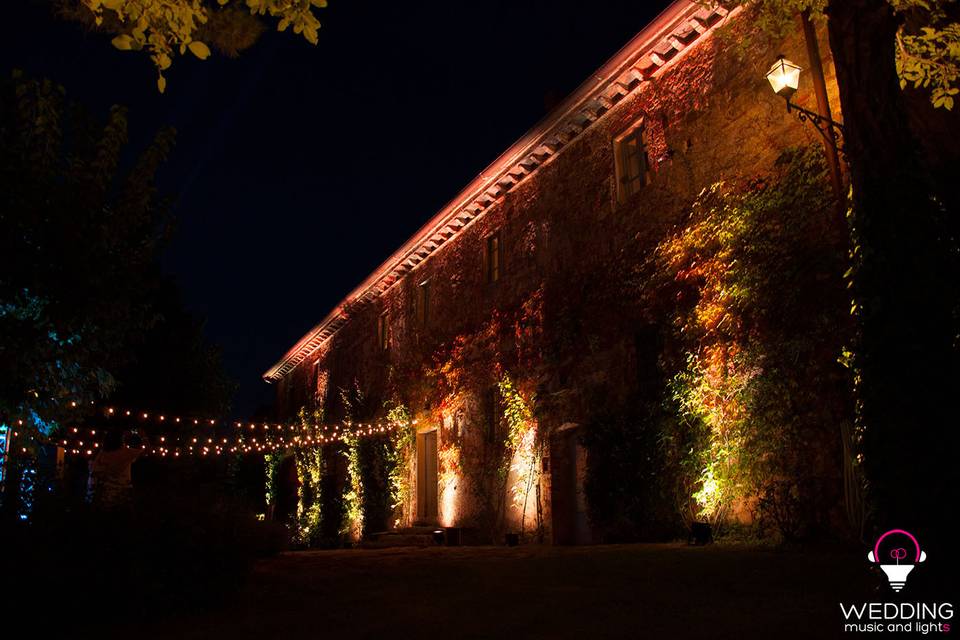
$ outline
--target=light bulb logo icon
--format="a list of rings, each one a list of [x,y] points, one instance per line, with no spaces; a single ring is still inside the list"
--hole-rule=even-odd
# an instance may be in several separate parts
[[[926,560],[926,553],[922,551],[916,538],[910,533],[901,529],[894,529],[882,534],[877,540],[873,550],[868,553],[868,560],[872,563],[879,563],[881,569],[886,575],[892,589],[896,592],[901,591],[905,584],[908,576],[916,565]],[[908,548],[896,546],[884,548],[885,554],[881,553],[881,545],[889,537],[892,541],[903,538],[911,543],[913,553],[908,552]]]

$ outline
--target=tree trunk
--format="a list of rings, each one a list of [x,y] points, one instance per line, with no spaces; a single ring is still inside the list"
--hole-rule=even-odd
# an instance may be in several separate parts
[[[956,504],[957,484],[949,471],[958,423],[951,406],[958,390],[955,315],[957,292],[953,243],[945,229],[946,214],[932,197],[932,189],[921,167],[918,146],[911,136],[904,96],[896,73],[894,44],[898,22],[887,0],[841,0],[830,3],[828,27],[840,93],[853,194],[852,236],[855,249],[853,295],[860,332],[856,347],[858,435],[874,527],[916,528],[921,536],[943,529],[944,504]]]

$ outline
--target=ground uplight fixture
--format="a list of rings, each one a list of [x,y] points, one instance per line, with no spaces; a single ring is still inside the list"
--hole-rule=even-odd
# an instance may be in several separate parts
[[[767,73],[766,77],[775,93],[789,100],[798,88],[800,73],[803,69],[789,60],[781,54]]]

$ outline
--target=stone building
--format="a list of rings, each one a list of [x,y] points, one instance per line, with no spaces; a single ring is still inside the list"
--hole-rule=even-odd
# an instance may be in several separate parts
[[[785,112],[783,99],[773,94],[764,75],[780,52],[807,67],[806,49],[800,31],[777,44],[747,37],[754,31],[748,13],[677,0],[668,7],[530,131],[480,173],[263,375],[276,386],[279,418],[293,421],[300,410],[321,411],[325,421],[381,422],[399,406],[415,421],[403,473],[408,489],[386,526],[426,524],[463,528],[487,539],[513,530],[558,543],[584,543],[593,540],[583,488],[586,455],[578,437],[598,408],[645,387],[656,368],[642,321],[617,306],[617,282],[611,280],[609,265],[623,259],[623,246],[654,247],[699,192],[718,180],[764,171],[788,146],[820,143],[816,132]],[[828,45],[822,32],[819,43],[835,116],[839,110]],[[815,110],[813,90],[807,77],[793,101]],[[344,463],[328,464],[329,486],[343,487]]]

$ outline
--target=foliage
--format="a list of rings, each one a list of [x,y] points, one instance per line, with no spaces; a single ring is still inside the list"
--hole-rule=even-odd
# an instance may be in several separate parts
[[[823,161],[817,150],[790,150],[781,157],[776,173],[737,185],[720,182],[701,192],[681,227],[660,245],[649,263],[643,294],[651,307],[665,310],[672,319],[672,350],[682,355],[671,365],[679,368],[670,381],[671,403],[679,410],[680,420],[668,424],[663,440],[668,447],[666,454],[692,475],[694,517],[708,519],[719,525],[731,509],[743,511],[772,505],[775,494],[795,501],[790,532],[807,532],[825,519],[831,497],[819,488],[838,470],[828,454],[835,446],[845,414],[845,377],[837,362],[844,336],[849,334],[849,319],[843,312],[842,252],[835,249],[843,233],[827,223],[831,205],[823,180]]]
[[[954,97],[960,90],[955,86],[960,72],[960,23],[950,23],[941,28],[923,27],[920,33],[912,35],[899,32],[897,36],[897,69],[902,89],[910,83],[915,88],[930,89],[931,101],[934,107],[942,107],[950,111],[954,104]]]
[[[470,328],[443,344],[435,351],[432,364],[424,377],[435,382],[433,398],[436,402],[436,420],[443,425],[453,418],[455,436],[441,438],[438,443],[440,496],[449,491],[457,491],[458,518],[476,527],[481,535],[493,541],[502,532],[508,508],[520,509],[523,504],[537,504],[537,533],[541,532],[539,492],[539,465],[542,443],[536,431],[532,410],[533,395],[526,396],[513,379],[503,373],[508,369],[521,371],[526,379],[534,378],[542,360],[544,290],[538,287],[519,305],[508,309],[496,308]],[[473,412],[473,402],[479,405],[476,415],[477,431],[461,430],[464,412]],[[524,508],[519,524],[525,529],[527,512]],[[502,418],[492,425],[485,422],[493,416]],[[476,395],[463,392],[468,389],[474,390]]]
[[[210,34],[219,41],[228,40],[225,50],[234,53],[258,34],[258,30],[241,19],[237,10],[242,1],[251,16],[268,16],[278,19],[277,31],[284,31],[291,27],[296,34],[301,34],[310,43],[317,44],[319,24],[313,9],[326,7],[326,0],[217,0],[215,4],[207,0],[78,0],[63,2],[62,12],[69,16],[87,20],[92,19],[95,26],[117,34],[111,42],[119,50],[146,50],[158,71],[157,89],[163,93],[167,83],[163,72],[171,66],[174,56],[189,53],[203,61],[211,54],[209,46],[197,37]],[[212,24],[220,27],[219,32],[204,31],[204,25]],[[238,34],[242,44],[237,44]]]
[[[387,461],[390,492],[391,508],[396,516],[394,522],[395,526],[406,521],[404,510],[411,502],[410,465],[415,451],[416,431],[410,426],[411,420],[409,409],[403,403],[395,402],[388,405],[387,418],[387,424],[397,427],[390,432],[390,440],[387,456]]]
[[[196,415],[228,415],[237,386],[224,369],[221,348],[208,342],[204,334],[205,323],[188,312],[176,288],[170,280],[163,280],[152,295],[151,307],[155,321],[135,350],[135,357],[116,370],[117,389],[111,396],[111,402],[121,406],[130,406]]]
[[[344,496],[345,511],[344,518],[341,528],[341,534],[350,535],[355,538],[359,538],[363,530],[363,504],[364,490],[361,471],[360,448],[360,438],[350,431],[345,431],[342,436],[342,440],[345,446],[343,454],[347,461],[347,479]]]
[[[678,531],[680,522],[676,514],[675,484],[680,473],[666,457],[666,451],[675,447],[663,445],[662,439],[669,430],[665,425],[667,417],[656,402],[638,402],[614,412],[600,412],[586,426],[581,441],[588,453],[584,486],[591,524],[599,531],[604,542],[624,542],[669,539]],[[688,490],[681,501],[684,508],[691,495]]]
[[[531,402],[526,401],[517,389],[509,375],[504,374],[498,382],[498,387],[504,411],[504,418],[508,426],[508,432],[506,442],[508,450],[515,451],[520,447],[527,431],[533,428],[533,418],[530,406]]]
[[[462,454],[462,449],[456,442],[449,440],[440,444],[438,451],[438,463],[439,467],[438,484],[443,487],[447,487],[463,474]]]
[[[116,369],[128,360],[132,348],[156,322],[150,300],[158,282],[153,268],[166,228],[166,210],[155,194],[154,174],[171,147],[172,132],[164,130],[125,176],[118,170],[127,140],[126,110],[113,107],[103,125],[94,124],[66,99],[64,89],[48,81],[30,80],[15,72],[11,81],[0,84],[0,218],[4,267],[0,282],[0,351],[2,363],[0,410],[9,415],[36,415],[41,421],[63,419],[69,401],[85,403],[103,398],[114,389]]]
[[[901,22],[891,47],[895,47],[897,72],[900,77],[901,87],[911,86],[930,90],[930,102],[937,108],[953,109],[955,95],[960,91],[955,85],[960,74],[960,23],[953,21],[949,9],[955,0],[887,0],[893,12],[913,18]],[[808,12],[812,19],[821,21],[829,18],[829,0],[738,0],[734,3],[757,8],[757,24],[764,32],[779,38],[795,27],[797,15]]]
[[[293,450],[298,482],[298,499],[294,540],[299,544],[310,547],[316,546],[320,543],[322,535],[322,481],[325,468],[323,447],[316,444],[302,447],[298,447]],[[323,423],[324,414],[322,408],[310,412],[302,406],[297,415],[302,427],[309,428]]]
[[[934,522],[942,496],[928,488],[951,486],[949,451],[956,431],[943,427],[953,421],[952,406],[936,399],[949,396],[958,385],[960,294],[957,285],[957,207],[951,116],[917,113],[907,96],[897,94],[896,79],[929,96],[932,103],[945,110],[953,106],[957,61],[957,4],[948,0],[847,0],[830,3],[826,15],[845,120],[844,135],[849,162],[852,269],[848,279],[851,316],[857,331],[844,356],[855,384],[852,401],[856,427],[844,426],[843,447],[858,456],[856,469],[845,467],[846,496],[855,498],[863,490],[864,506],[848,509],[852,522],[869,516],[866,526],[887,528],[908,521],[938,533]],[[761,12],[782,2],[740,2],[757,6]],[[860,470],[865,484],[856,488]]]
[[[349,535],[358,540],[363,533],[363,506],[364,490],[361,466],[360,449],[360,439],[352,430],[345,430],[342,435],[343,448],[342,453],[347,462],[347,478],[343,492],[344,518],[340,530],[341,535]],[[346,421],[349,423],[365,414],[366,397],[356,379],[350,388],[340,390],[341,402],[344,408]]]
[[[386,530],[390,524],[390,517],[393,512],[390,481],[392,440],[386,433],[361,438],[357,448],[357,456],[359,464],[358,473],[361,488],[359,533],[363,535]]]
[[[340,433],[340,444],[328,451],[333,456],[342,456],[346,462],[346,477],[341,485],[337,476],[337,464],[325,456],[324,448],[309,445],[295,450],[300,491],[298,510],[298,541],[304,545],[339,544],[344,536],[357,541],[371,529],[386,529],[390,512],[407,504],[410,489],[407,473],[413,439],[409,429],[396,429],[379,436],[361,435],[358,429],[346,429]],[[345,420],[348,424],[371,417],[371,407],[366,394],[355,379],[353,385],[339,390]],[[387,419],[395,424],[410,424],[409,411],[400,403],[388,403]],[[325,412],[322,406],[310,411],[304,406],[299,412],[300,421],[305,427],[323,423]]]
[[[265,501],[267,506],[274,505],[278,494],[278,474],[279,468],[284,456],[282,452],[278,453],[271,452],[264,454],[265,476]]]
[[[294,453],[297,467],[298,489],[297,522],[295,540],[299,543],[310,547],[317,546],[320,542],[322,530],[321,526],[322,482],[324,471],[324,452],[323,447],[315,445],[309,447],[297,448]]]
[[[0,414],[31,418],[27,430],[48,432],[64,420],[84,417],[71,403],[84,407],[110,396],[113,401],[185,413],[226,411],[234,388],[224,373],[219,351],[204,340],[202,324],[187,312],[173,284],[160,275],[159,256],[171,229],[168,210],[155,185],[155,175],[172,147],[173,130],[162,130],[144,153],[131,159],[127,143],[127,110],[114,106],[102,123],[68,100],[64,89],[48,81],[32,80],[17,72],[0,83],[0,219],[4,265],[0,280]]]
[[[317,426],[324,424],[325,412],[322,407],[318,407],[312,410],[308,410],[305,406],[301,406],[297,413],[298,420],[302,429],[307,430],[311,430]]]
[[[512,506],[521,512],[521,535],[525,530],[526,513],[531,491],[535,491],[536,511],[536,531],[538,535],[542,533],[542,514],[540,490],[540,476],[542,453],[542,442],[537,436],[537,430],[531,407],[536,399],[526,400],[516,387],[509,375],[504,374],[498,383],[499,395],[504,410],[503,415],[508,428],[503,461],[500,472],[501,479],[506,484],[510,472],[514,472],[514,483],[509,488]]]

